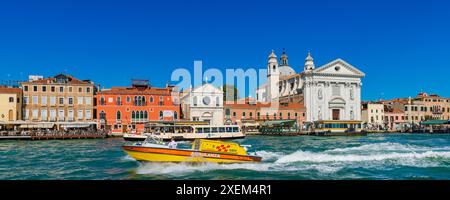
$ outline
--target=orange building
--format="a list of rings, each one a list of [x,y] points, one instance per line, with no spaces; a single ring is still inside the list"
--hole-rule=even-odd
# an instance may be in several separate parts
[[[296,120],[299,125],[303,125],[305,121],[305,108],[303,103],[296,103],[292,102],[288,103],[280,103],[276,105],[272,104],[268,104],[257,102],[254,100],[248,99],[244,99],[244,102],[240,101],[236,102],[225,102],[224,107],[224,119],[225,123],[229,124],[231,123],[236,124],[240,124],[244,120],[266,121],[271,120]]]
[[[97,116],[99,129],[111,130],[112,133],[123,133],[132,132],[143,133],[145,123],[152,121],[175,121],[179,120],[180,114],[179,93],[174,91],[174,87],[168,86],[165,88],[155,88],[150,86],[148,80],[133,80],[133,83],[131,87],[113,87],[110,89],[105,89],[98,92],[96,96],[97,102]]]

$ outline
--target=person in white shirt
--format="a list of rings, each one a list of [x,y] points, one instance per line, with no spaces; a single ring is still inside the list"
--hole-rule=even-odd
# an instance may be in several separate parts
[[[177,144],[174,139],[172,136],[171,141],[168,145],[168,147],[172,149],[176,149],[177,148]]]

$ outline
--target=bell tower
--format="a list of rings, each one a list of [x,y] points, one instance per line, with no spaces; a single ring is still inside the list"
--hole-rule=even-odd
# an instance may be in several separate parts
[[[279,68],[277,56],[275,54],[273,49],[272,51],[268,58],[268,66],[267,64],[268,72],[268,100],[271,101],[272,101],[272,99],[278,98],[279,94],[279,90],[278,85],[280,73],[279,72]]]
[[[316,69],[315,68],[314,61],[312,57],[310,52],[308,52],[308,55],[305,60],[304,71],[308,71]]]

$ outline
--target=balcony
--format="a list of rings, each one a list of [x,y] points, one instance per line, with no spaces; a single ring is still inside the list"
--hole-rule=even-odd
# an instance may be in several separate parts
[[[147,106],[147,102],[133,102],[133,106]]]
[[[134,123],[144,123],[148,122],[148,119],[132,119],[131,122]]]

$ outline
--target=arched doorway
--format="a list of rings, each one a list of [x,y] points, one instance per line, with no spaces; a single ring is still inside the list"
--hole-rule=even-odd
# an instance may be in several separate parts
[[[341,120],[346,118],[341,115],[344,113],[345,113],[345,107],[346,103],[344,99],[337,97],[339,98],[335,98],[330,101],[329,102],[329,107],[331,116],[330,116],[332,120]]]

